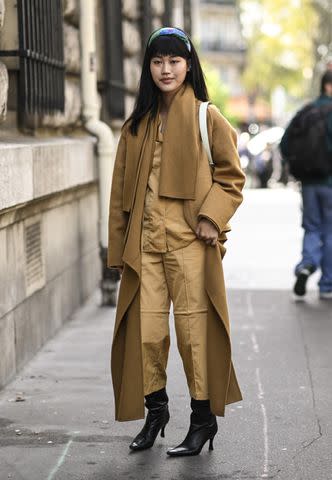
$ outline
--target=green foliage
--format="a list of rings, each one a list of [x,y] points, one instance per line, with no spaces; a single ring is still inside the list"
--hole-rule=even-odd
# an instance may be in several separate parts
[[[247,65],[243,77],[245,86],[249,92],[260,95],[262,94],[268,98],[275,87],[279,85],[283,85],[291,96],[298,97],[304,96],[310,87],[311,80],[310,75],[314,64],[313,45],[317,27],[317,16],[313,8],[311,0],[241,0],[242,19],[244,26],[244,32],[248,41],[248,50]]]
[[[218,107],[221,112],[229,121],[233,126],[236,126],[238,122],[236,118],[228,111],[228,105],[229,93],[227,88],[225,84],[221,81],[220,76],[217,70],[210,64],[206,62],[202,62],[202,66],[204,73],[210,99],[212,103]]]

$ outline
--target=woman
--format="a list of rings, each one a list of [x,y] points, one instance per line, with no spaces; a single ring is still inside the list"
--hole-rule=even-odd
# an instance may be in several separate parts
[[[144,427],[130,445],[131,450],[143,450],[152,446],[159,432],[164,436],[164,429],[170,418],[166,390],[166,368],[169,345],[168,315],[171,301],[173,306],[178,347],[181,355],[190,393],[192,411],[189,431],[185,439],[178,447],[168,450],[169,455],[174,456],[199,454],[204,444],[210,439],[210,450],[217,430],[216,415],[223,416],[225,405],[242,399],[232,364],[228,317],[221,259],[225,251],[226,232],[230,230],[228,222],[241,202],[244,177],[240,167],[236,144],[236,133],[227,121],[213,105],[208,108],[208,128],[210,145],[215,166],[212,172],[200,138],[198,115],[200,102],[208,100],[208,96],[203,74],[197,54],[189,37],[181,30],[174,28],[161,28],[151,35],[146,48],[137,100],[133,113],[123,127],[114,167],[109,218],[109,246],[108,265],[122,271],[112,350],[112,375],[115,397],[116,419],[122,421],[144,418],[144,398],[148,413]]]

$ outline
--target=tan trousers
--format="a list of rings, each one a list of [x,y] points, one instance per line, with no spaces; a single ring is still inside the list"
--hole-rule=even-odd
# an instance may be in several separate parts
[[[207,334],[207,297],[204,286],[204,261],[206,245],[202,241],[196,240],[184,248],[164,253],[142,253],[141,290],[141,325],[143,360],[144,384],[145,396],[166,386],[166,369],[170,342],[169,323],[169,314],[171,300],[173,305],[178,348],[182,359],[190,393],[193,398],[200,400],[209,399],[207,380],[206,344]]]

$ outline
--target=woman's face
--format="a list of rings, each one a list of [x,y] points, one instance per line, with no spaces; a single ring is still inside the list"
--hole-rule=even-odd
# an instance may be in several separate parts
[[[187,60],[182,57],[169,55],[165,56],[160,56],[158,55],[151,58],[150,69],[153,80],[157,87],[164,93],[170,93],[178,89],[183,83],[186,77],[187,72],[189,68]]]

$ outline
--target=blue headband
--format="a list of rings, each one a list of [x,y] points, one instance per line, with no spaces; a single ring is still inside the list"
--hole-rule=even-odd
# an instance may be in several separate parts
[[[160,29],[159,29],[152,33],[150,37],[148,42],[148,46],[150,46],[153,40],[158,37],[164,35],[172,35],[178,38],[184,42],[189,52],[191,52],[191,45],[188,36],[181,30],[176,28],[168,27],[164,27]]]

